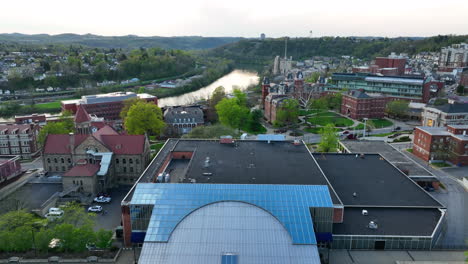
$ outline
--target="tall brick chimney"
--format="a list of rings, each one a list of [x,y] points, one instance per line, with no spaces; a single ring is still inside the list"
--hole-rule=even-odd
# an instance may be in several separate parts
[[[74,155],[75,140],[75,136],[73,132],[70,132],[69,135],[69,145],[71,154]]]
[[[268,77],[264,77],[263,81],[262,82],[262,108],[266,107],[265,106],[265,98],[268,96],[270,87],[270,82]]]

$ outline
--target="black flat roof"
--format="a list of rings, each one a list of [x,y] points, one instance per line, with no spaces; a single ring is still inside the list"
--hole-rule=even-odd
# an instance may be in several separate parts
[[[431,236],[442,215],[439,209],[431,208],[377,208],[355,207],[346,207],[344,210],[344,222],[342,223],[333,225],[333,235],[384,235],[407,236]],[[378,225],[378,229],[369,229],[368,225],[370,221],[375,221]],[[369,211],[367,216],[362,215],[363,208]]]
[[[411,180],[378,154],[365,154],[364,158],[356,157],[356,154],[333,154],[317,153],[313,155],[339,197],[345,206],[369,206],[416,207],[441,207],[443,206]],[[358,195],[356,197],[352,196],[354,192]]]
[[[185,178],[195,179],[197,183],[217,183],[250,184],[287,184],[310,185],[328,185],[327,181],[316,164],[313,158],[304,144],[295,145],[290,141],[277,141],[269,143],[265,141],[256,141],[240,140],[233,144],[221,144],[217,141],[211,140],[179,140],[173,151],[178,152],[190,151],[194,153],[185,174]],[[336,204],[340,203],[335,194],[330,190],[332,201]],[[205,165],[205,160],[209,157],[209,164],[207,168]]]

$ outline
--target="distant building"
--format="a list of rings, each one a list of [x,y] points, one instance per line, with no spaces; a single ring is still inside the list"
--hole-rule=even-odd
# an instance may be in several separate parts
[[[458,103],[451,101],[447,104],[438,106],[427,106],[423,108],[422,115],[422,126],[435,127],[441,127],[449,125],[468,125],[468,104]]]
[[[116,92],[114,93],[82,96],[82,98],[77,100],[66,100],[61,102],[62,107],[62,111],[68,110],[75,114],[78,109],[78,105],[83,106],[88,113],[96,116],[104,118],[106,120],[120,120],[120,113],[123,107],[123,102],[128,99],[137,98],[151,102],[157,105],[157,97],[147,94],[138,94],[131,92]]]
[[[18,124],[30,124],[32,123],[45,124],[47,119],[45,114],[30,114],[32,115],[19,116],[15,116],[15,123]]]
[[[373,118],[383,118],[385,114],[386,98],[380,95],[371,96],[367,94],[362,90],[354,90],[343,95],[342,99],[341,110],[341,114],[348,116],[354,119]]]
[[[429,127],[425,126],[416,128],[414,133],[413,148],[413,154],[427,161],[448,161],[457,165],[468,165],[468,125],[447,125],[447,127]]]
[[[176,135],[178,136],[189,133],[195,127],[204,125],[204,114],[201,108],[197,106],[182,106],[178,107],[170,107],[165,110],[164,115],[164,120],[167,126],[167,135]]]
[[[263,33],[261,33],[260,38],[262,40],[264,40],[266,37],[267,36]]]
[[[0,124],[0,155],[17,155],[24,159],[29,159],[39,154],[39,150],[37,141],[37,137],[39,133],[39,126],[35,124]]]
[[[293,98],[285,94],[271,93],[270,95],[269,93],[265,99],[265,104],[264,117],[269,123],[273,123],[276,121],[277,117],[277,111],[281,108],[281,104],[282,104],[284,100],[291,99]]]
[[[331,91],[353,90],[357,90],[361,89],[368,93],[379,93],[393,100],[403,100],[427,103],[431,97],[435,97],[443,86],[443,82],[433,81],[432,79],[416,76],[382,76],[370,74],[356,73],[333,73],[331,81],[326,87],[326,90]]]
[[[445,47],[441,49],[441,53],[439,61],[439,67],[446,67],[451,68],[464,67],[468,66],[468,44],[466,43],[461,43],[459,44],[453,44],[453,45],[449,47]]]
[[[387,57],[376,57],[373,63],[369,66],[361,66],[353,67],[352,70],[353,73],[364,73],[381,74],[387,76],[400,76],[405,74],[406,66],[406,62],[407,60],[405,56],[399,55],[393,53]]]
[[[460,76],[460,80],[459,84],[465,87],[465,89],[468,89],[468,69],[466,69],[466,70],[462,72]]]
[[[0,156],[0,183],[7,181],[21,174],[21,165],[19,161],[20,156]]]

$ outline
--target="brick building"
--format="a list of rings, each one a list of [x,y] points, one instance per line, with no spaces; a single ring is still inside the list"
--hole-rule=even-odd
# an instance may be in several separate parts
[[[422,119],[422,126],[437,127],[445,126],[450,125],[468,125],[468,104],[461,103],[457,103],[453,101],[449,101],[449,103],[444,105],[436,106],[424,106],[421,117]]]
[[[393,53],[387,57],[376,57],[372,64],[369,66],[357,66],[352,68],[352,73],[362,73],[381,74],[387,76],[400,76],[405,74],[406,64],[407,59],[403,56]]]
[[[195,127],[204,125],[204,114],[202,109],[198,106],[182,106],[178,107],[168,107],[164,112],[164,120],[166,124],[167,135],[171,135],[178,136],[189,133]]]
[[[264,118],[270,123],[274,123],[276,120],[277,111],[279,110],[283,101],[287,99],[293,99],[293,98],[287,95],[283,94],[271,93],[266,97],[264,103],[265,101]]]
[[[44,114],[30,114],[32,115],[19,116],[15,116],[15,123],[18,124],[29,124],[33,123],[44,124],[46,123],[46,115]]]
[[[459,84],[465,87],[465,89],[468,89],[468,69],[466,70],[461,73],[460,80]]]
[[[432,162],[433,161],[448,161],[454,164],[461,165],[468,165],[468,125],[449,125],[446,127],[417,127],[414,132],[413,149],[413,154],[424,160]]]
[[[21,174],[21,165],[19,161],[19,156],[0,156],[0,183],[7,181]]]
[[[351,91],[347,94],[344,94],[342,98],[341,110],[341,114],[346,115],[354,119],[373,118],[383,118],[385,114],[386,98],[380,95],[376,96],[370,96],[361,90],[359,91]]]
[[[114,129],[107,125],[95,132],[87,134],[49,135],[48,136],[44,145],[43,156],[43,168],[49,172],[63,174],[63,179],[64,189],[78,185],[80,189],[86,192],[91,192],[102,191],[110,187],[122,184],[133,184],[137,177],[142,173],[149,161],[150,157],[150,152],[149,143],[147,137],[143,135],[125,135],[117,133]],[[83,181],[83,177],[89,180]]]
[[[18,155],[24,159],[30,159],[38,154],[39,150],[37,142],[37,138],[39,131],[39,126],[35,124],[0,124],[0,155]]]
[[[82,98],[77,100],[66,100],[61,102],[62,107],[62,111],[68,110],[75,114],[78,109],[78,105],[83,106],[88,113],[96,116],[104,118],[106,120],[120,120],[120,113],[123,107],[123,102],[128,99],[137,98],[151,102],[157,105],[157,97],[147,94],[136,94],[132,92],[116,92],[114,93],[102,94],[94,95],[82,96]]]

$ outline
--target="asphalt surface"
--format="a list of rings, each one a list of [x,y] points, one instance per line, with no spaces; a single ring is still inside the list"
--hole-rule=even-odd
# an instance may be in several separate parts
[[[453,248],[466,247],[466,241],[468,237],[468,216],[468,192],[460,185],[455,176],[451,174],[450,170],[442,170],[431,167],[424,161],[409,153],[402,151],[401,153],[415,161],[415,162],[429,171],[439,178],[440,182],[444,185],[445,189],[443,188],[435,192],[431,192],[431,195],[440,202],[447,207],[447,214],[446,229],[439,241],[437,247],[447,248],[445,249]]]
[[[106,211],[106,213],[98,213],[96,218],[96,222],[94,228],[96,230],[103,228],[109,230],[114,230],[116,227],[121,225],[121,202],[125,196],[128,192],[131,186],[127,187],[119,187],[121,188],[111,190],[109,193],[112,199],[110,203],[94,203],[86,207],[86,211],[89,206],[94,205],[101,205],[103,208],[103,212]]]
[[[42,158],[41,156],[35,159],[31,162],[27,162],[21,163],[21,166],[23,170],[36,169],[42,169],[43,167]]]

